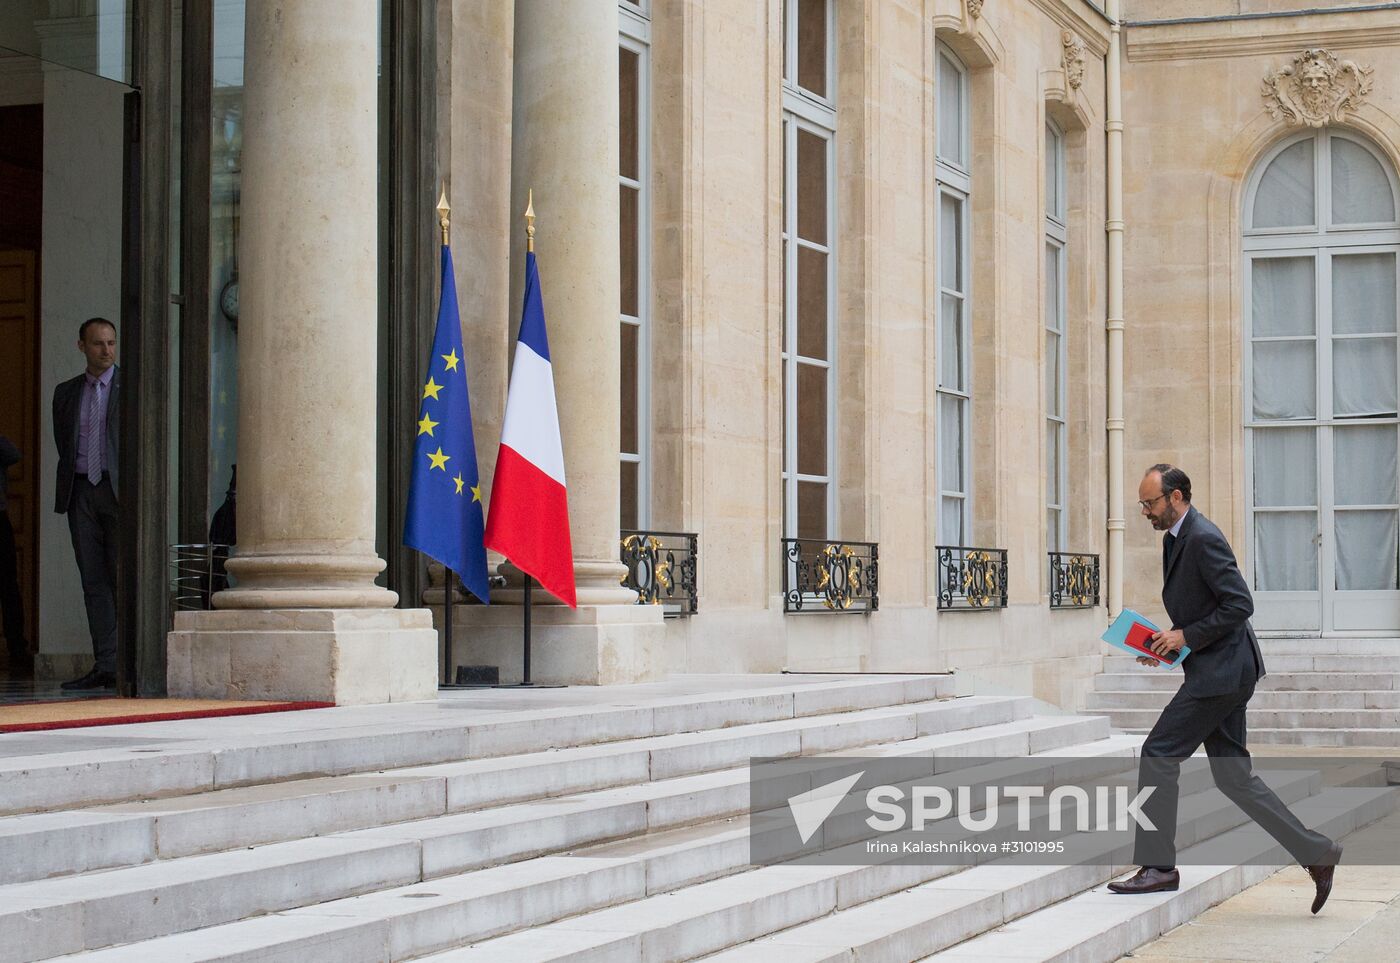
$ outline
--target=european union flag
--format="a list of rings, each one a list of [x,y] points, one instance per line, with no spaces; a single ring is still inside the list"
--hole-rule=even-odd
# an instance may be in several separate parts
[[[444,243],[441,256],[442,272],[441,295],[432,353],[421,400],[404,535],[405,544],[432,557],[460,575],[464,586],[483,602],[489,603],[488,573],[483,539],[484,517],[475,450],[463,346],[450,248]]]

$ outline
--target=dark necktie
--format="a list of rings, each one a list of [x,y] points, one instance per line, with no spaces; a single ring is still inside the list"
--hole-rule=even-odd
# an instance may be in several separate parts
[[[1165,536],[1163,542],[1163,577],[1166,578],[1169,563],[1174,545],[1177,537],[1169,532]]]

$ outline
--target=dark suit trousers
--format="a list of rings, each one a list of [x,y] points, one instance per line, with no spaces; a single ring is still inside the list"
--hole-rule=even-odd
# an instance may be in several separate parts
[[[0,612],[3,616],[3,627],[12,666],[17,659],[27,663],[30,657],[25,632],[24,615],[18,577],[16,547],[12,525],[7,512],[0,507]]]
[[[73,492],[67,514],[74,551],[80,573],[96,668],[102,672],[116,673],[117,625],[115,594],[118,550],[118,505],[109,480],[105,475],[96,487],[84,476],[75,476]]]
[[[1318,865],[1332,843],[1326,836],[1306,828],[1267,785],[1254,773],[1246,745],[1246,706],[1254,690],[1253,684],[1227,695],[1198,698],[1188,694],[1183,686],[1167,705],[1142,746],[1138,785],[1157,787],[1140,809],[1157,828],[1153,831],[1137,829],[1134,860],[1140,866],[1174,867],[1180,764],[1204,743],[1217,788],[1274,838],[1302,865]]]

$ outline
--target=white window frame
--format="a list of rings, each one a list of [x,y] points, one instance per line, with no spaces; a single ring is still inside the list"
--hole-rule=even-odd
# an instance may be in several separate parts
[[[787,42],[782,91],[782,134],[784,141],[782,248],[785,260],[784,313],[786,320],[780,360],[784,371],[782,479],[783,489],[783,537],[798,537],[798,482],[812,482],[826,485],[825,537],[832,537],[837,527],[836,417],[837,357],[835,314],[836,302],[836,112],[833,98],[819,96],[796,85],[797,3],[789,0],[783,4]],[[797,252],[800,246],[818,251],[826,255],[826,360],[798,355]],[[797,138],[799,129],[819,137],[826,143],[825,245],[797,238]],[[825,475],[798,473],[798,430],[797,385],[799,366],[826,368]],[[835,47],[833,3],[825,0],[827,91],[835,85]]]
[[[638,235],[637,296],[637,317],[619,314],[620,322],[637,327],[637,453],[619,452],[621,463],[637,463],[637,527],[642,530],[652,525],[651,433],[652,354],[651,255],[651,185],[650,108],[651,104],[649,0],[636,3],[619,0],[619,46],[638,56],[638,180],[619,175],[619,184],[638,191],[637,226]]]
[[[942,156],[936,148],[936,222],[941,233],[941,214],[944,196],[951,197],[961,207],[958,269],[962,291],[946,286],[942,274],[942,236],[937,237],[935,256],[938,295],[937,344],[942,347],[942,299],[945,294],[961,300],[960,324],[961,370],[965,374],[962,390],[942,384],[942,361],[938,365],[939,376],[934,424],[941,429],[943,398],[960,399],[962,413],[959,488],[946,488],[943,483],[947,478],[946,466],[940,465],[938,473],[939,496],[936,519],[939,544],[972,544],[973,494],[971,481],[973,476],[971,439],[973,378],[971,341],[972,267],[970,253],[972,180],[969,165]],[[961,76],[960,118],[961,140],[965,154],[971,155],[971,75],[962,61],[939,41],[935,46],[936,57],[945,57]],[[954,539],[943,528],[943,504],[950,499],[960,500],[962,538]],[[935,118],[934,130],[939,129]],[[936,449],[941,454],[940,444]]]
[[[1065,139],[1063,131],[1047,117],[1045,143],[1047,180],[1053,178],[1054,184],[1046,184],[1045,252],[1054,251],[1056,303],[1042,305],[1046,334],[1056,336],[1057,355],[1053,369],[1047,356],[1043,368],[1047,381],[1056,371],[1055,409],[1046,411],[1046,426],[1057,426],[1055,451],[1046,450],[1047,473],[1051,464],[1056,465],[1058,502],[1047,497],[1047,513],[1055,512],[1056,524],[1052,527],[1047,523],[1047,551],[1063,552],[1067,550],[1068,452],[1067,393],[1068,370],[1067,331],[1067,266],[1068,238],[1065,197]],[[1048,262],[1043,270],[1051,270]]]

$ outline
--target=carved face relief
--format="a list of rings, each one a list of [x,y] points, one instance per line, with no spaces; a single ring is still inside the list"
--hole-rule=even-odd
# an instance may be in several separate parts
[[[1347,111],[1354,110],[1371,90],[1373,69],[1348,60],[1342,60],[1325,48],[1310,48],[1297,55],[1291,63],[1265,77],[1262,92],[1266,107],[1275,118],[1282,118],[1291,126],[1304,125],[1318,127],[1343,120]]]

